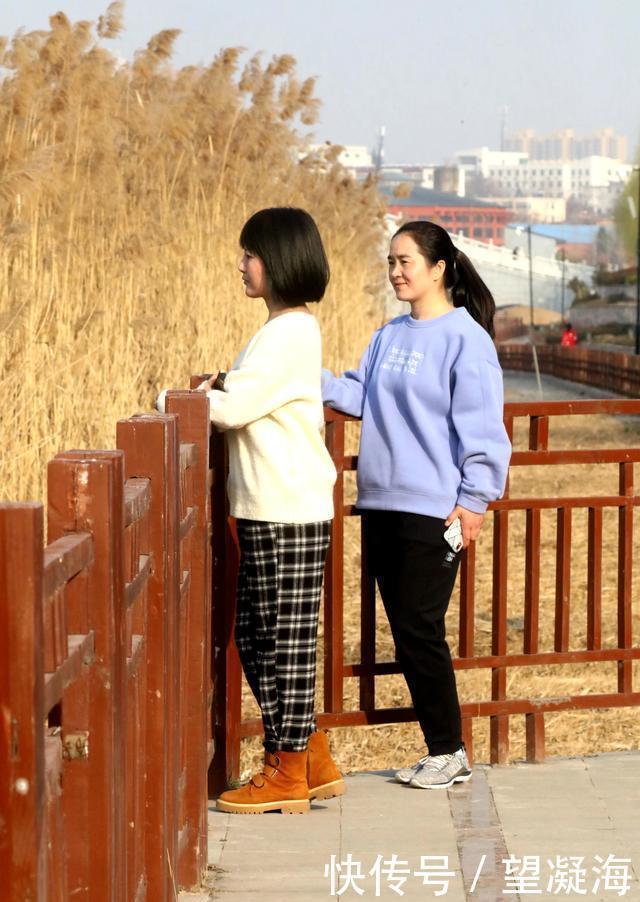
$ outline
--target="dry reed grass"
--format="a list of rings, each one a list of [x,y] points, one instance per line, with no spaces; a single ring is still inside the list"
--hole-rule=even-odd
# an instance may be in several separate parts
[[[383,315],[377,292],[382,269],[382,208],[373,184],[355,184],[337,162],[337,148],[304,156],[305,134],[318,112],[313,79],[299,80],[291,55],[243,60],[240,48],[222,49],[207,67],[170,68],[170,55],[177,32],[170,29],[154,36],[131,64],[119,64],[102,44],[121,30],[123,5],[114,2],[97,24],[70,21],[61,13],[51,17],[50,30],[17,35],[12,41],[0,41],[0,64],[8,73],[0,84],[0,382],[5,400],[1,430],[0,497],[17,500],[43,497],[46,460],[63,447],[112,447],[116,419],[150,407],[158,387],[184,385],[189,373],[225,368],[263,318],[263,307],[244,298],[237,269],[239,231],[247,216],[264,205],[303,205],[317,218],[332,265],[330,289],[319,310],[327,362],[338,369],[351,362]]]

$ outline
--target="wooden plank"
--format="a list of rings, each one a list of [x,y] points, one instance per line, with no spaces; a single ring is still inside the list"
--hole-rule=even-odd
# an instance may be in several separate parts
[[[472,657],[458,657],[453,659],[453,667],[458,670],[481,669],[496,667],[518,667],[547,666],[557,664],[568,664],[640,660],[640,647],[626,649],[610,648],[595,650],[580,650],[563,652],[540,652],[533,654],[484,655]],[[397,662],[377,662],[374,669],[375,676],[383,676],[403,672]],[[363,671],[362,664],[346,664],[344,670],[345,678],[362,676]]]
[[[493,559],[492,632],[492,654],[497,655],[505,655],[507,646],[507,603],[508,551],[508,512],[496,511],[494,515]],[[490,722],[490,763],[507,763],[509,750],[509,718],[493,716]],[[492,668],[491,679],[491,700],[503,700],[506,696],[506,669],[501,666]]]
[[[524,628],[523,649],[526,654],[531,654],[538,651],[539,635],[539,606],[540,586],[541,518],[539,509],[528,509],[526,513],[525,562]]]
[[[181,459],[183,467],[188,454],[188,465],[191,471],[187,487],[186,504],[190,507],[192,522],[187,546],[182,545],[181,566],[188,574],[181,587],[185,604],[186,641],[183,646],[185,655],[182,665],[184,676],[184,703],[181,726],[186,778],[181,807],[183,823],[178,830],[187,829],[186,846],[181,850],[179,839],[177,877],[179,886],[190,887],[200,884],[206,869],[207,859],[207,763],[206,758],[210,712],[204,703],[210,682],[210,637],[207,633],[210,582],[208,510],[209,438],[211,430],[208,398],[203,392],[169,393],[167,397],[167,411],[178,415]]]
[[[510,499],[493,502],[489,505],[489,510],[535,510],[556,509],[560,507],[575,508],[593,508],[601,509],[611,507],[640,506],[640,497],[635,497],[628,500],[620,496],[581,496],[579,497],[559,497]]]
[[[43,510],[40,504],[0,504],[0,708],[4,715],[3,740],[0,744],[0,809],[4,826],[0,831],[0,868],[4,893],[10,900],[44,900],[46,896],[46,836],[43,830],[45,795],[44,725],[45,713],[44,700],[42,596],[43,588]]]
[[[131,678],[144,666],[145,660],[145,637],[141,635],[134,635],[132,638],[132,653],[126,660],[127,677]]]
[[[189,408],[184,408],[184,403],[190,405],[194,403],[191,399],[195,398],[199,409],[202,405],[202,400],[198,401],[198,397],[203,397],[208,406],[208,401],[203,392],[201,396],[188,393],[172,392],[167,396],[168,400],[166,408],[168,413],[177,413],[179,414]],[[186,442],[180,441],[180,469],[183,471],[196,466],[198,462],[198,446],[194,441]],[[208,430],[202,434],[208,437]],[[184,433],[181,430],[181,439]],[[206,459],[202,462],[206,464]]]
[[[132,607],[148,583],[153,567],[153,558],[151,554],[141,554],[139,557],[138,570],[133,580],[125,583],[125,604],[126,608]]]
[[[549,432],[549,417],[545,415],[540,416],[530,416],[529,441],[529,450],[548,450]]]
[[[360,523],[361,573],[361,617],[360,634],[362,673],[359,683],[359,700],[361,709],[371,709],[375,707],[375,680],[374,671],[376,660],[376,593],[375,578],[371,572],[367,559],[366,549],[363,533],[363,523],[362,518]]]
[[[559,508],[557,515],[556,574],[555,628],[554,633],[554,647],[557,652],[564,652],[568,650],[570,623],[571,577],[571,548],[572,512],[570,508]]]
[[[622,449],[567,449],[551,451],[514,451],[512,455],[510,465],[515,466],[547,465],[592,464],[618,463],[622,462],[635,463],[640,461],[640,449]]]
[[[542,763],[545,758],[545,735],[544,730],[545,726],[544,713],[527,713],[525,717],[526,747],[526,758],[528,762],[535,763]]]
[[[67,657],[53,673],[45,673],[44,680],[44,695],[45,711],[48,712],[63,699],[64,691],[80,676],[82,666],[90,662],[94,653],[94,635],[92,631],[86,635],[76,635],[72,634],[68,636],[68,646],[69,652]]]
[[[587,648],[591,650],[600,649],[602,644],[602,550],[603,524],[602,509],[590,506],[588,514],[588,537],[587,560],[588,564],[587,583]]]
[[[81,786],[92,786],[85,808],[77,811],[72,799],[81,793],[80,787],[64,794],[65,818],[73,818],[74,829],[67,834],[69,861],[69,891],[76,899],[94,902],[106,902],[126,892],[126,809],[122,792],[125,776],[126,713],[124,627],[124,463],[122,453],[117,451],[74,451],[57,455],[49,464],[48,476],[49,494],[48,512],[49,534],[54,541],[70,529],[92,532],[95,560],[87,576],[87,589],[90,600],[89,625],[94,634],[95,667],[90,668],[89,703],[85,706],[75,694],[69,706],[73,727],[87,729],[92,738],[92,754],[78,766],[70,767],[65,775],[66,784],[77,780]],[[65,731],[70,728],[65,704]]]
[[[143,478],[131,478],[126,481],[124,493],[125,521],[125,527],[128,527],[145,516],[149,510],[151,502],[151,487],[150,480]]]
[[[618,547],[618,602],[617,606],[618,620],[618,646],[630,649],[633,643],[632,575],[633,569],[633,507],[628,504],[619,510]],[[634,475],[632,463],[620,464],[619,473],[619,492],[629,500],[633,495]],[[627,693],[632,691],[633,671],[631,661],[621,661],[618,665],[617,679],[619,692]]]
[[[73,578],[92,563],[94,558],[92,534],[86,532],[66,535],[49,544],[44,550],[43,595],[45,599],[51,597],[62,588]]]
[[[458,656],[463,657],[473,657],[474,653],[475,631],[475,577],[476,543],[472,542],[462,554],[460,568],[460,598],[459,621],[459,635]]]
[[[61,732],[59,727],[45,729],[45,788],[46,810],[43,816],[47,850],[46,855],[47,884],[46,897],[47,902],[65,902],[69,899],[67,875],[67,854],[62,796],[63,764]]]
[[[179,539],[183,540],[193,528],[196,524],[198,519],[198,507],[189,507],[186,514],[179,524]]]
[[[147,588],[146,687],[145,691],[146,731],[145,744],[147,784],[145,826],[145,858],[147,865],[148,897],[159,902],[173,902],[174,886],[170,870],[176,866],[177,826],[178,731],[175,727],[177,687],[177,630],[175,620],[179,588],[178,533],[179,512],[178,471],[179,465],[176,415],[142,416],[120,421],[117,425],[117,445],[125,454],[125,471],[128,483],[133,478],[149,479],[151,495],[149,541],[149,552],[154,562]]]
[[[508,439],[511,445],[513,446],[514,440],[514,418],[508,415],[504,417],[504,424]],[[509,498],[510,492],[511,472],[509,468],[505,485],[505,496]]]
[[[577,710],[629,707],[640,706],[640,691],[626,695],[618,693],[581,695],[542,699],[511,699],[461,703],[461,718],[497,717]],[[317,714],[318,728],[332,728],[391,724],[412,722],[416,720],[414,709],[410,707],[400,708],[377,708],[372,711],[346,711],[334,713],[328,712]],[[262,734],[262,722],[259,717],[242,721],[241,734],[243,738]]]
[[[509,402],[504,405],[504,417],[551,416],[562,416],[596,414],[624,414],[628,415],[640,414],[640,400],[614,399],[600,399],[596,400],[554,401],[530,402]]]
[[[324,706],[326,711],[339,712],[343,707],[343,677],[344,655],[343,630],[343,603],[344,537],[343,518],[338,515],[333,519],[331,541],[328,552],[325,570],[324,591]],[[337,478],[334,488],[334,508],[338,513],[342,510],[344,502],[344,476],[343,465],[345,436],[344,421],[337,418],[327,422],[325,438],[327,448],[337,469]]]
[[[214,685],[214,701],[212,713],[212,726],[214,742],[214,757],[209,773],[209,792],[213,797],[226,789],[231,781],[239,779],[240,757],[240,738],[242,670],[233,635],[234,630],[235,602],[239,557],[235,522],[229,515],[228,500],[225,489],[228,460],[226,443],[223,434],[213,429],[210,454],[216,477],[211,494],[213,563],[211,571],[212,623],[211,667]]]
[[[462,734],[462,740],[467,754],[467,758],[470,764],[473,765],[474,759],[473,728],[473,719],[469,717],[463,717],[461,722]]]

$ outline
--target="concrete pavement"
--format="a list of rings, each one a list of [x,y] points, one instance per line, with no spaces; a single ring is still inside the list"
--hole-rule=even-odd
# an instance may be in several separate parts
[[[443,898],[446,902],[512,900],[531,896],[544,899],[640,900],[640,751],[550,760],[541,765],[475,766],[473,780],[444,791],[422,791],[395,784],[389,771],[348,775],[346,796],[313,804],[309,815],[285,816],[275,813],[258,816],[240,816],[217,812],[211,802],[209,817],[209,888],[206,894],[181,894],[181,902],[206,900],[244,902],[303,902],[329,898],[421,900]]]

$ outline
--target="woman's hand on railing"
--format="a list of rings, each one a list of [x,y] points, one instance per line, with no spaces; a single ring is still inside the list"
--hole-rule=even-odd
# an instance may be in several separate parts
[[[197,386],[196,390],[208,392],[213,389],[218,390],[224,390],[224,381],[226,377],[226,373],[222,371],[218,371],[217,374],[213,375]]]

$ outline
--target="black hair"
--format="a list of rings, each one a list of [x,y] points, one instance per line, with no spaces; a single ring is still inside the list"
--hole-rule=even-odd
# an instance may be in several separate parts
[[[242,248],[263,261],[270,297],[288,306],[296,306],[306,302],[319,302],[324,295],[330,276],[329,266],[317,225],[309,213],[302,209],[290,207],[274,207],[261,210],[252,215],[242,228],[239,241]]]
[[[438,224],[428,221],[412,221],[404,224],[398,229],[393,237],[403,233],[409,234],[414,240],[423,256],[432,267],[440,260],[445,262],[444,280],[445,288],[450,290],[454,307],[465,307],[473,318],[494,338],[493,320],[495,313],[495,302],[490,291],[477,272],[467,255],[455,247],[448,232]]]

